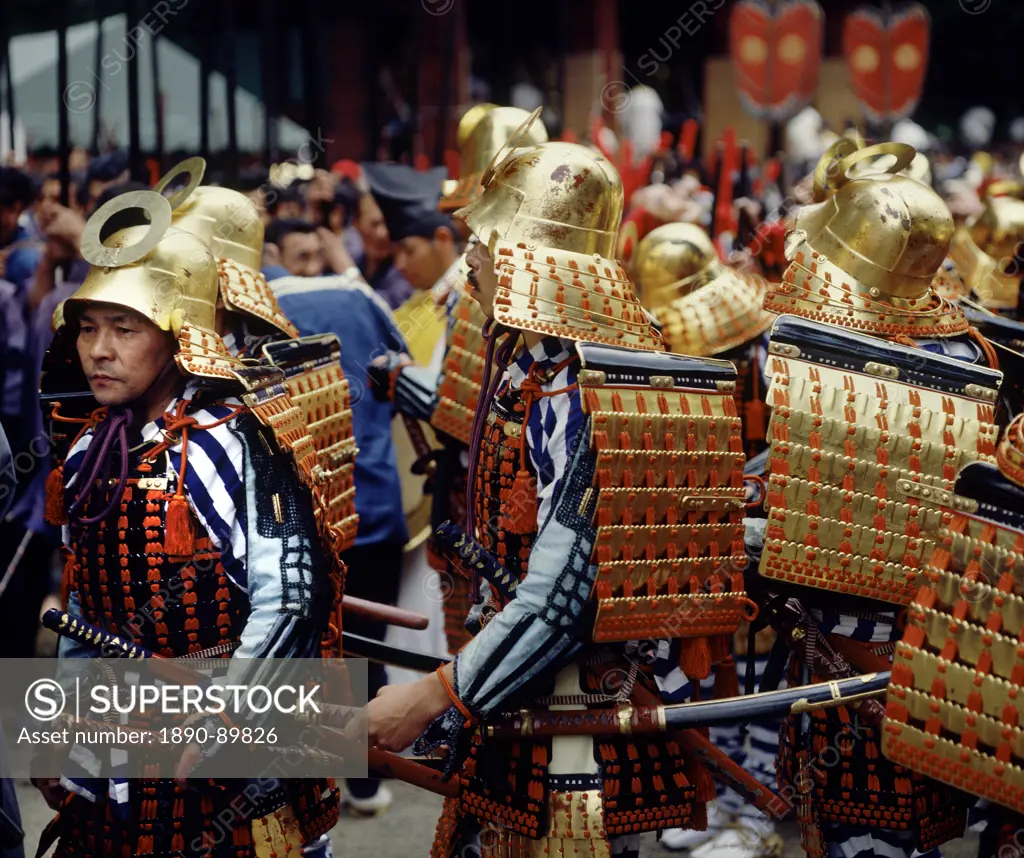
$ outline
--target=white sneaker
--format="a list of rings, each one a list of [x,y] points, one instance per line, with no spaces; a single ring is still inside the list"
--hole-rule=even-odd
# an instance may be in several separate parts
[[[782,840],[774,831],[774,826],[751,826],[740,823],[720,831],[711,839],[693,851],[692,858],[773,858],[782,854]]]
[[[342,799],[342,804],[358,815],[365,816],[375,816],[383,813],[393,804],[393,795],[387,786],[380,784],[374,796],[363,798],[358,798],[354,796],[346,789]]]
[[[706,831],[698,831],[690,829],[675,828],[663,831],[660,840],[662,847],[671,851],[693,850],[715,837],[719,829],[709,827]]]

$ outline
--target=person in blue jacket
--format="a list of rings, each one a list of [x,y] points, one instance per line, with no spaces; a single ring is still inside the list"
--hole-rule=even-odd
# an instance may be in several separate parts
[[[391,350],[406,351],[388,305],[363,279],[354,265],[341,275],[313,277],[286,276],[269,281],[283,311],[303,336],[334,332],[341,341],[341,364],[350,385],[354,432],[359,452],[355,464],[355,501],[360,523],[355,545],[342,555],[348,569],[345,593],[385,604],[396,604],[402,567],[403,548],[409,536],[402,504],[402,494],[391,430],[393,404],[377,400],[367,388],[368,369],[374,359]],[[347,780],[348,806],[360,813],[374,813],[387,809],[392,795],[377,779]],[[387,625],[357,617],[345,618],[346,631],[383,641]],[[369,663],[369,694],[371,699],[387,681],[383,665]]]

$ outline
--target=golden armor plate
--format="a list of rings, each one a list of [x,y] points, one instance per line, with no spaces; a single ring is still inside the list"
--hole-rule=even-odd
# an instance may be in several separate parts
[[[588,346],[579,348],[585,360],[578,377],[583,408],[590,419],[590,446],[597,458],[592,494],[597,532],[593,557],[598,567],[596,590],[598,604],[593,636],[594,641],[619,641],[654,635],[677,626],[679,637],[731,636],[751,611],[741,579],[746,563],[743,522],[746,505],[743,483],[742,427],[733,398],[734,374],[722,372],[722,361],[707,362],[721,380],[689,381],[683,374],[667,374],[677,358],[668,354],[636,358],[637,352],[627,352],[622,365],[603,370],[587,365]],[[704,364],[690,357],[685,365],[698,373]],[[619,351],[595,349],[601,358]]]

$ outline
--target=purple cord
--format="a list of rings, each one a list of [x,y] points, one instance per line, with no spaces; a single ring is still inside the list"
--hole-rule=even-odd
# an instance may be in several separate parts
[[[68,520],[88,527],[108,517],[121,501],[128,480],[128,454],[127,429],[132,421],[133,414],[125,407],[109,410],[107,417],[95,430],[93,439],[86,450],[79,472],[78,493],[68,512]],[[117,487],[104,511],[94,516],[78,516],[88,497],[93,496],[96,480],[102,473],[100,495],[109,478],[115,447],[120,447],[120,473]]]
[[[500,350],[495,351],[497,341],[503,331],[490,319],[484,324],[483,333],[487,343],[484,374],[481,385],[481,395],[475,414],[469,449],[469,463],[467,489],[467,534],[475,539],[475,481],[484,424],[492,403],[519,338],[519,332],[511,332]],[[470,596],[472,604],[478,605],[482,602],[479,573],[473,569]],[[496,362],[498,371],[493,374],[492,367]]]

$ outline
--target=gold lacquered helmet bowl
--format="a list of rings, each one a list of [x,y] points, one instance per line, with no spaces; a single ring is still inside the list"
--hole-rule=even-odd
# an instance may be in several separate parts
[[[708,235],[699,225],[687,223],[670,223],[654,229],[641,241],[636,254],[636,282],[645,305],[651,308],[661,322],[663,338],[671,352],[700,356],[719,354],[749,341],[768,328],[775,316],[762,308],[767,286],[763,279],[735,271],[722,264]]]
[[[575,143],[553,142],[521,146],[539,110],[508,140],[482,178],[484,189],[480,197],[455,213],[487,247],[494,261],[499,284],[494,304],[495,320],[510,327],[579,340],[657,350],[662,346],[620,265],[612,258],[623,209],[623,189],[617,170],[603,156]]]
[[[1019,198],[1024,192],[1024,188],[1018,182],[1000,182],[988,187],[985,196],[985,207],[977,217],[956,232],[951,255],[968,288],[985,308],[997,312],[1017,313],[1019,303],[1020,282],[1024,261],[1024,200]]]
[[[189,180],[184,187],[168,196],[172,209],[172,221],[174,226],[199,238],[208,245],[217,262],[220,281],[220,298],[227,309],[258,319],[290,337],[298,337],[298,331],[284,315],[260,270],[264,240],[264,226],[258,209],[254,202],[243,194],[227,188],[200,185],[205,169],[205,160],[196,156],[174,166],[155,186],[155,191],[162,194],[180,177],[188,174]]]
[[[914,149],[899,143],[857,150],[837,160],[834,153],[827,153],[816,173],[816,202],[799,210],[786,246],[789,265],[780,284],[771,285],[764,307],[776,313],[790,313],[880,336],[952,336],[967,332],[968,324],[961,311],[937,295],[932,286],[947,256],[954,233],[954,220],[943,200],[928,186],[900,173],[913,161]],[[850,177],[854,164],[882,154],[896,154],[896,159],[885,171]],[[825,186],[818,180],[827,174]]]

